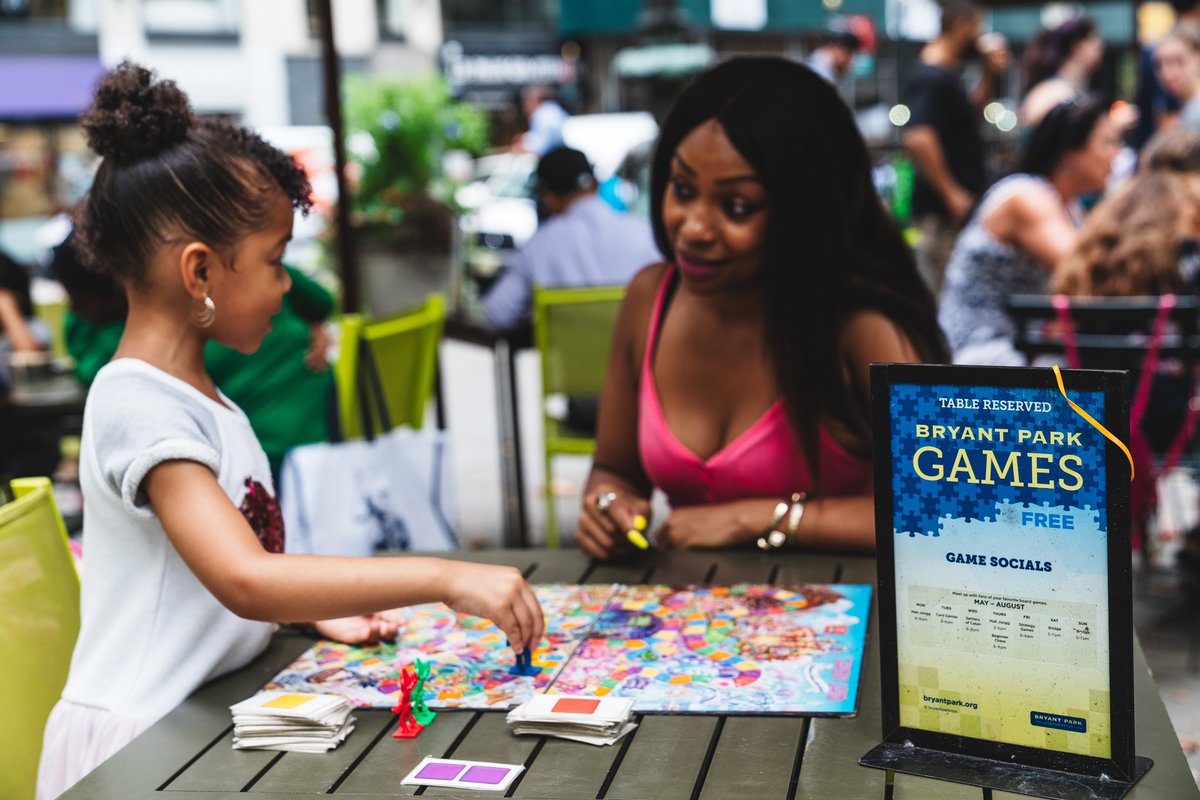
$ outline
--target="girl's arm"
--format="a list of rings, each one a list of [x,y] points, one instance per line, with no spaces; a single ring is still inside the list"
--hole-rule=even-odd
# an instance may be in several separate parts
[[[787,498],[753,498],[726,503],[675,510],[657,536],[662,546],[683,548],[740,546],[752,543],[768,529],[774,519],[776,505]],[[818,498],[808,500],[796,534],[796,542],[802,548],[866,551],[872,551],[875,545],[873,493],[854,496]],[[864,408],[870,405],[870,364],[874,362],[919,362],[920,356],[905,333],[887,317],[875,310],[855,313],[843,329],[842,342],[843,361],[853,378],[852,385],[861,389]]]
[[[664,268],[660,265],[640,271],[630,283],[616,322],[600,405],[593,467],[588,479],[577,529],[577,540],[581,548],[594,557],[606,558],[629,547],[624,533],[635,526],[634,520],[639,514],[649,521],[651,486],[642,469],[637,442],[638,410],[638,392],[641,363],[641,341],[645,336],[654,297]],[[606,512],[598,511],[596,499],[610,491],[617,496]]]
[[[272,554],[264,550],[248,523],[230,501],[211,471],[199,462],[165,461],[150,471],[142,485],[164,529],[183,560],[210,592],[233,613],[248,619],[287,622],[344,617],[439,600],[460,613],[492,619],[516,648],[537,646],[545,627],[539,603],[518,569],[421,557],[363,558]]]

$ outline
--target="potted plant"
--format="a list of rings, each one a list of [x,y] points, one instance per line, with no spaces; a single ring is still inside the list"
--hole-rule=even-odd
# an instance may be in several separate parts
[[[482,111],[453,99],[445,82],[439,77],[405,80],[377,76],[348,78],[346,89],[347,152],[357,174],[351,212],[360,247],[364,295],[373,314],[388,313],[417,305],[431,292],[453,294],[458,253],[456,183],[447,175],[443,166],[446,154],[455,151],[481,152],[487,143],[487,123]]]

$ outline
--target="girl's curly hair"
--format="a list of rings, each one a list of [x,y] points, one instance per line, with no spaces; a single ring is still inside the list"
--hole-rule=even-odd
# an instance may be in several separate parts
[[[90,147],[103,158],[90,191],[76,215],[76,240],[79,254],[88,267],[135,286],[144,282],[147,268],[158,247],[180,237],[195,238],[226,254],[235,250],[239,241],[265,222],[272,193],[281,190],[295,208],[305,213],[311,208],[311,186],[302,168],[290,157],[247,129],[225,122],[197,119],[185,95],[172,81],[158,81],[150,70],[125,61],[99,83],[93,104],[80,121]]]

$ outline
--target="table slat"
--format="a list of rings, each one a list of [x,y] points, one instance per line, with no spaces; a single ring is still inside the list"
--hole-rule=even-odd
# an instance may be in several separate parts
[[[545,743],[534,762],[530,766],[513,796],[520,798],[538,798],[542,800],[560,800],[564,798],[596,798],[621,748],[621,743],[608,746],[598,746],[543,736]]]
[[[441,757],[458,737],[464,728],[479,713],[468,711],[442,711],[428,728],[415,739],[393,739],[390,734],[385,734],[337,789],[335,796],[347,794],[400,796],[411,796],[419,787],[401,785],[401,781],[426,756]],[[390,717],[390,713],[380,710],[370,713]]]
[[[480,718],[457,747],[445,757],[510,764],[525,764],[541,737],[529,736],[516,737],[508,730],[504,712],[480,712]],[[455,790],[434,787],[428,787],[423,796],[455,796]]]
[[[807,800],[859,800],[863,798],[884,798],[885,772],[858,766],[857,759],[882,740],[882,728],[877,607],[874,596],[859,689],[858,714],[852,718],[813,718],[795,796]],[[901,775],[896,775],[894,800],[982,800],[982,791],[977,788]],[[840,581],[844,583],[875,583],[875,563],[862,559],[848,558],[843,560]]]
[[[235,751],[232,747],[232,730],[223,739],[210,749],[186,771],[170,784],[170,791],[240,791],[272,762],[281,756],[278,751],[252,750]]]
[[[354,712],[356,728],[343,744],[331,751],[322,754],[302,753],[286,753],[248,790],[253,793],[288,792],[297,793],[316,790],[327,791],[335,786],[368,748],[374,746],[380,735],[389,736],[394,727],[394,715],[382,710],[359,710]]]
[[[564,550],[562,551],[540,551],[532,559],[532,572],[528,574],[528,580],[533,583],[578,583],[588,570],[589,560],[578,550]]]
[[[605,796],[607,800],[640,800],[647,797],[656,800],[690,800],[698,774],[705,760],[713,733],[719,720],[717,716],[646,715],[642,717],[640,727],[632,734],[633,739]]]
[[[715,800],[734,797],[786,798],[798,750],[803,748],[808,720],[797,717],[727,717],[700,794],[700,800]]]
[[[716,561],[718,567],[712,578],[712,583],[719,585],[730,585],[740,583],[768,583],[773,572],[777,572],[778,562],[774,555],[755,549],[723,553]]]

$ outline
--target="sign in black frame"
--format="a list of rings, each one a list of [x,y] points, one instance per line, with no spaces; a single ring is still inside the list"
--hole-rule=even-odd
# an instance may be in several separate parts
[[[1109,443],[1105,459],[1108,509],[1108,609],[1111,758],[1101,758],[901,726],[900,710],[892,459],[891,388],[893,384],[931,384],[1046,389],[1059,396],[1057,381],[1051,369],[885,364],[872,364],[871,369],[878,581],[879,638],[881,651],[883,742],[1030,767],[1112,779],[1128,785],[1149,768],[1148,760],[1134,758],[1134,726],[1130,524],[1130,466],[1124,452]],[[1104,393],[1104,426],[1122,441],[1128,442],[1129,409],[1124,371],[1062,370],[1068,396],[1074,391],[1099,391]]]

